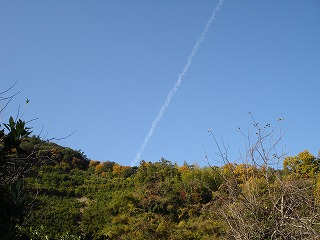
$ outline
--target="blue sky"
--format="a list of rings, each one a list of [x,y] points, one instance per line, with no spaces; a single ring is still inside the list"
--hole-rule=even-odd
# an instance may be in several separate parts
[[[63,1],[0,1],[0,72],[1,92],[20,79],[12,92],[20,91],[3,113],[2,122],[11,115],[16,116],[19,104],[22,110],[26,99],[31,99],[23,118],[27,120],[39,118],[29,124],[37,134],[44,138],[63,137],[75,131],[69,138],[59,141],[59,144],[83,151],[89,158],[102,161],[110,160],[125,165],[130,165],[150,128],[151,124],[186,63],[193,47],[218,1],[214,0],[169,0],[157,1],[153,0]],[[319,150],[320,118],[319,105],[320,71],[320,6],[319,0],[247,1],[225,0],[179,88],[156,128],[142,156],[146,161],[157,161],[163,157],[179,164],[196,162],[203,166],[204,145],[212,164],[217,164],[216,148],[212,138],[207,131],[209,127],[218,136],[222,135],[225,142],[229,144],[230,161],[239,161],[239,154],[244,151],[245,142],[238,130],[239,126],[247,131],[253,125],[248,111],[253,113],[256,120],[262,124],[270,123],[278,129],[277,118],[284,118],[281,129],[286,132],[279,148],[290,156],[307,149],[316,156]]]

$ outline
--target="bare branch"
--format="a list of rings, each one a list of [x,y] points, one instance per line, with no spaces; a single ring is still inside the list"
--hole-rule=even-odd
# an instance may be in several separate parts
[[[58,141],[63,140],[70,137],[71,136],[77,131],[75,129],[72,133],[64,137],[58,138],[52,137],[54,138],[47,139],[47,141],[52,141],[53,140]]]

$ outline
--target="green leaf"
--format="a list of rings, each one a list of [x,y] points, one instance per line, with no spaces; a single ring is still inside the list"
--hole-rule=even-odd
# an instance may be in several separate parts
[[[24,124],[20,121],[22,120],[19,120],[16,125],[16,127],[17,133],[21,135],[21,131],[22,132],[24,128]]]
[[[4,123],[5,128],[9,131],[10,131],[10,126],[9,125]]]
[[[16,189],[18,193],[21,192],[22,184],[22,180],[18,180],[16,184]]]
[[[4,130],[0,130],[0,138],[3,138],[4,136]]]
[[[13,128],[15,127],[15,123],[13,117],[11,116],[9,120],[9,125],[12,129]]]

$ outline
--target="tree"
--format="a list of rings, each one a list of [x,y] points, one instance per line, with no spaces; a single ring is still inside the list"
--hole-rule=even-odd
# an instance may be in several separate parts
[[[30,164],[26,160],[26,156],[24,156],[24,151],[20,146],[22,139],[26,137],[31,133],[30,128],[26,127],[26,123],[20,119],[16,121],[11,117],[8,124],[3,124],[8,132],[9,133],[5,133],[4,129],[0,129],[0,197],[1,201],[0,210],[0,235],[5,239],[12,239],[15,235],[15,226],[22,221],[27,209],[28,203],[27,195],[23,189],[23,178],[30,168]]]
[[[25,215],[29,209],[29,201],[27,193],[24,190],[24,176],[28,173],[32,166],[32,161],[30,162],[25,150],[21,146],[22,140],[28,137],[32,132],[29,127],[26,126],[26,122],[20,119],[15,120],[13,117],[10,117],[8,123],[4,123],[0,122],[0,217],[0,235],[2,239],[11,239],[15,238],[16,232],[16,225],[22,222]],[[15,83],[8,89],[0,93],[0,102],[5,106],[0,109],[0,115],[17,93],[9,96],[4,96],[17,84]],[[30,101],[27,99],[26,104]]]
[[[286,172],[295,174],[302,177],[313,177],[320,172],[320,158],[317,158],[311,154],[308,150],[303,150],[305,151],[301,152],[296,156],[292,157],[290,156],[285,158],[283,164],[284,169]]]

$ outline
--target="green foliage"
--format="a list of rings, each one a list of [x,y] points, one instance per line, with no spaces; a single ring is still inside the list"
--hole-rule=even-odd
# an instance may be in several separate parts
[[[8,130],[8,134],[4,135],[2,131],[3,140],[2,138],[3,146],[3,151],[9,152],[8,153],[17,151],[18,152],[24,152],[22,148],[20,148],[21,140],[23,138],[29,136],[32,132],[29,128],[25,126],[26,123],[20,119],[16,122],[14,120],[11,116],[8,124],[4,124],[5,128]]]
[[[39,160],[42,164],[49,165],[60,166],[60,172],[67,172],[74,168],[83,169],[83,170],[87,169],[89,165],[89,161],[83,152],[79,151],[73,150],[71,148],[59,146],[60,145],[50,142],[41,140],[39,137],[33,136],[32,137],[24,138],[21,143],[21,147],[28,153],[29,158],[35,162],[39,162]]]
[[[22,177],[26,172],[26,163],[18,155],[26,152],[20,147],[22,139],[27,137],[31,133],[30,128],[25,127],[25,122],[19,119],[16,123],[13,118],[10,116],[9,123],[4,125],[8,132],[6,135],[4,128],[0,132],[0,200],[1,198],[0,207],[0,236],[4,239],[11,239],[15,237],[16,231],[16,225],[21,222],[27,211],[28,203],[28,197],[24,190]]]
[[[71,164],[60,155],[64,149],[56,145],[50,145],[55,149],[52,154],[49,145],[41,146],[37,149],[49,150],[48,154],[53,158],[56,153],[59,160],[34,168],[34,174],[26,178],[26,188],[35,195],[34,208],[27,219],[19,225],[20,238],[41,239],[190,239],[230,239],[232,235],[231,223],[238,224],[237,219],[242,218],[244,222],[243,229],[250,236],[250,231],[260,238],[254,239],[268,239],[274,230],[276,219],[280,218],[279,210],[282,196],[287,200],[284,210],[289,211],[293,209],[300,216],[308,217],[313,212],[319,211],[315,199],[319,191],[312,187],[318,179],[316,175],[307,179],[302,179],[273,177],[265,178],[265,172],[278,173],[271,169],[259,168],[246,164],[228,164],[221,167],[202,167],[190,166],[186,164],[180,167],[164,159],[154,163],[142,161],[139,167],[132,168],[112,162],[87,161],[88,167],[82,168]],[[282,231],[297,237],[289,228],[282,227]],[[292,200],[297,200],[300,204],[292,204]],[[73,154],[71,150],[66,150],[69,156]],[[318,219],[314,218],[315,224],[319,223]],[[98,172],[96,166],[101,166]],[[63,164],[67,164],[67,171]]]
[[[75,236],[79,236],[81,231],[79,227],[80,213],[79,209],[84,205],[80,201],[75,198],[61,197],[55,196],[37,195],[34,208],[31,215],[26,219],[21,227],[21,232],[25,234],[32,228],[35,229],[42,229],[46,236],[50,238],[59,239],[67,234],[71,234]]]
[[[152,238],[161,239],[184,239],[188,235],[188,239],[205,239],[205,237],[222,235],[220,223],[217,218],[207,218],[207,213],[201,208],[212,199],[212,192],[217,190],[221,180],[217,180],[217,176],[211,168],[190,168],[188,173],[181,173],[178,166],[163,158],[159,162],[151,163],[142,162],[140,167],[132,168],[109,162],[105,165],[113,165],[111,173],[111,167],[104,169],[110,173],[107,177],[90,170],[101,164],[92,162],[87,171],[76,168],[71,169],[67,172],[60,171],[60,164],[54,165],[44,165],[36,169],[37,174],[27,178],[27,186],[35,195],[36,208],[31,212],[29,217],[20,227],[21,236],[40,238],[40,236],[55,239],[61,239],[67,234],[84,239],[148,239]],[[189,230],[184,231],[181,226],[188,226]],[[209,225],[220,226],[209,229]],[[211,196],[204,201],[206,195]],[[196,198],[195,195],[204,197]],[[199,224],[200,218],[203,224]],[[34,236],[36,232],[38,237]]]
[[[290,157],[286,157],[284,160],[283,164],[284,168],[287,173],[292,173],[302,177],[313,177],[320,172],[320,158],[317,158],[311,154],[308,150],[306,150],[296,155],[298,156]]]
[[[223,180],[220,175],[220,170],[207,167],[201,168],[196,167],[191,170],[182,172],[181,175],[183,186],[183,190],[186,194],[186,199],[187,203],[195,204],[199,202],[204,204],[210,202],[212,199],[212,193],[218,190],[219,186],[221,185]]]

